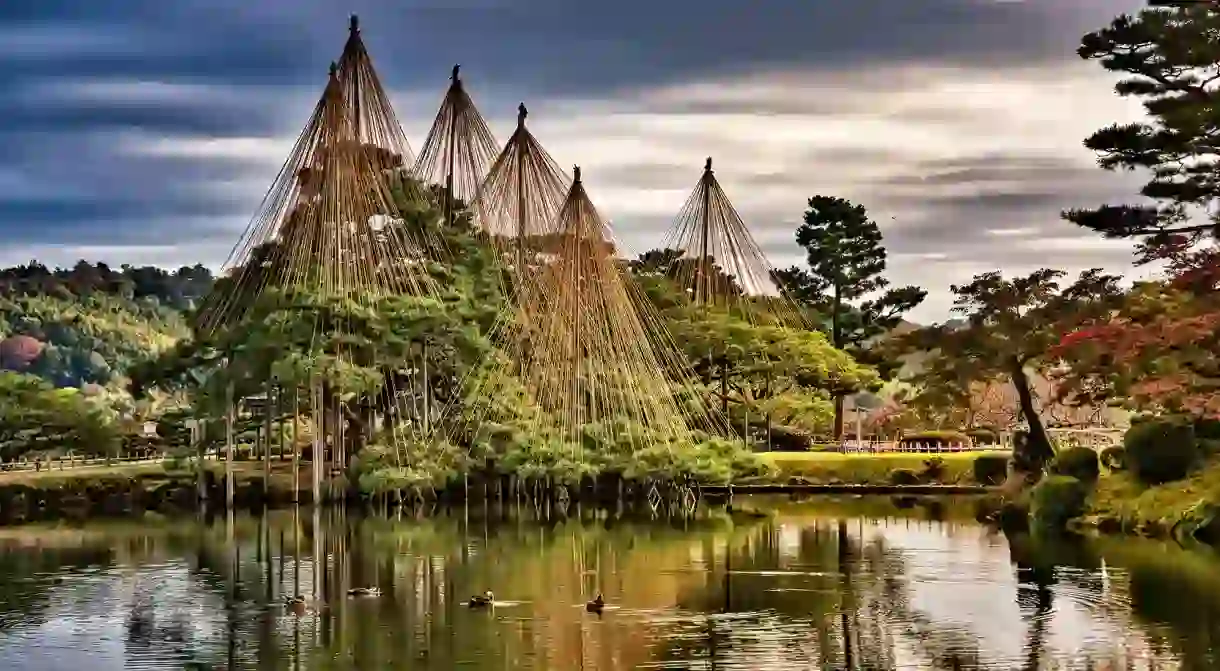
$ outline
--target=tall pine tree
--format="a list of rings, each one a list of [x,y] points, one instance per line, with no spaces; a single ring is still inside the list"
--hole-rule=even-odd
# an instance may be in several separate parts
[[[1220,80],[1220,9],[1201,4],[1187,7],[1145,9],[1136,16],[1123,15],[1113,20],[1108,27],[1084,36],[1077,53],[1081,58],[1098,61],[1106,70],[1126,76],[1114,86],[1118,96],[1140,98],[1149,118],[1131,124],[1115,124],[1099,130],[1085,140],[1085,146],[1098,153],[1100,166],[1109,170],[1148,170],[1152,175],[1140,193],[1155,204],[1141,205],[1109,205],[1065,212],[1063,216],[1072,222],[1112,238],[1127,238],[1141,241],[1141,260],[1152,260],[1220,234]]]
[[[926,290],[913,286],[892,288],[884,275],[887,264],[887,253],[882,243],[882,234],[876,222],[870,219],[864,207],[838,197],[815,196],[809,200],[803,223],[796,232],[796,242],[806,250],[808,269],[793,267],[775,272],[778,283],[791,298],[819,309],[829,320],[826,331],[835,347],[846,350],[862,361],[876,364],[867,347],[869,341],[899,325],[904,314],[921,303],[926,298]],[[835,394],[834,437],[841,441],[843,434],[844,404],[842,392]],[[859,302],[869,296],[876,297]]]

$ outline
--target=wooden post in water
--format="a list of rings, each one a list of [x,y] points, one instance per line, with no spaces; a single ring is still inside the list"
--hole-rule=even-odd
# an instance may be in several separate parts
[[[226,436],[225,479],[226,480],[225,493],[226,509],[231,511],[233,506],[235,485],[233,468],[234,452],[234,424],[235,418],[234,397],[234,389],[231,382],[226,391],[226,414],[225,418]]]
[[[265,401],[263,407],[264,415],[262,444],[263,448],[263,471],[264,501],[269,496],[271,488],[271,447],[272,413],[274,406],[272,402],[272,386],[269,381],[265,386]]]
[[[346,426],[347,422],[343,412],[342,400],[336,396],[335,409],[335,415],[337,423],[337,435],[332,468],[346,474],[347,457],[346,454]],[[331,494],[335,496],[335,489],[339,484],[332,478]]]
[[[311,404],[313,417],[312,452],[311,456],[313,501],[315,506],[321,505],[321,491],[322,471],[325,458],[325,446],[322,428],[322,415],[324,410],[321,406],[323,396],[320,383],[314,381],[312,385],[312,390],[313,403]]]
[[[194,417],[190,428],[191,438],[197,462],[196,482],[197,496],[197,503],[206,504],[207,499],[206,474],[206,443],[204,439],[206,423]]]
[[[276,432],[276,440],[278,448],[278,461],[282,462],[284,459],[285,435],[283,417],[284,412],[283,405],[283,388],[280,384],[275,387],[276,394],[275,413],[278,424]]]
[[[299,492],[300,488],[299,484],[300,468],[300,446],[298,441],[299,435],[299,411],[300,407],[299,396],[299,387],[294,388],[292,423],[292,433],[291,440],[293,453],[292,456],[292,476],[293,480],[292,491],[292,502],[299,505]]]

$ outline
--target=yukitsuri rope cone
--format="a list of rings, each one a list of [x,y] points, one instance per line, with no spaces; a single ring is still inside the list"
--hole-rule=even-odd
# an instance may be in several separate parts
[[[350,35],[338,64],[333,64],[324,93],[255,215],[225,264],[232,280],[206,302],[200,319],[205,332],[241,317],[244,309],[265,289],[289,290],[297,289],[362,300],[402,293],[421,295],[436,293],[435,285],[416,261],[422,259],[430,243],[402,227],[385,225],[401,217],[390,187],[403,179],[411,152],[369,58],[353,16]]]
[[[679,286],[688,291],[696,304],[733,310],[750,321],[800,328],[805,325],[801,310],[783,294],[775,280],[773,268],[717,180],[709,157],[699,181],[676,217],[661,246],[666,258],[656,260]]]
[[[659,251],[643,261],[654,271],[666,274],[689,296],[693,310],[705,319],[742,319],[752,324],[780,330],[808,328],[804,311],[784,293],[776,281],[773,268],[717,180],[709,156],[697,185],[679,212]],[[739,403],[744,411],[738,433],[750,443],[750,407],[764,417],[768,444],[771,436],[770,410],[759,407],[758,395],[769,396],[776,391],[770,363],[765,356],[756,361],[732,363],[727,348],[708,352],[699,366],[708,396],[719,396],[721,414],[727,418],[730,413],[730,403]],[[730,391],[728,381],[734,364],[752,372],[765,371],[764,379],[741,384],[736,395]]]
[[[312,416],[314,443],[314,494],[318,497],[324,459],[345,468],[349,429],[359,419],[343,396],[353,393],[333,383],[357,369],[376,370],[384,388],[371,398],[382,419],[407,416],[403,404],[416,404],[416,384],[407,379],[400,356],[386,353],[385,325],[377,319],[387,300],[438,298],[440,289],[428,270],[430,257],[441,249],[434,237],[402,210],[426,197],[410,174],[411,152],[361,39],[357,20],[353,17],[342,57],[331,66],[326,89],[255,215],[225,264],[229,271],[199,311],[198,330],[201,338],[240,332],[242,320],[270,320],[284,330],[267,349],[283,349],[286,343],[303,343],[308,351],[292,352],[267,372],[268,362],[246,362],[269,377],[290,379],[296,412]],[[418,426],[395,421],[389,442],[418,438]],[[359,422],[366,439],[378,421]]]
[[[413,168],[414,176],[423,184],[443,184],[447,196],[446,211],[447,224],[451,225],[455,210],[471,202],[491,167],[497,153],[498,144],[465,88],[460,76],[460,65],[455,65],[452,71],[451,82]]]
[[[525,415],[496,417],[534,434],[565,443],[580,452],[590,439],[629,454],[647,448],[670,449],[674,444],[695,442],[695,432],[720,429],[724,423],[691,390],[696,385],[691,372],[671,350],[658,352],[649,331],[660,321],[655,313],[641,312],[642,302],[633,297],[637,290],[617,257],[609,228],[591,202],[576,167],[575,178],[551,227],[536,229],[545,243],[540,246],[537,269],[525,278],[519,319],[505,323],[496,339],[506,347],[517,355],[490,362],[480,378],[472,381],[471,394],[490,396],[516,395],[524,400]],[[470,418],[476,425],[488,420],[484,416]]]

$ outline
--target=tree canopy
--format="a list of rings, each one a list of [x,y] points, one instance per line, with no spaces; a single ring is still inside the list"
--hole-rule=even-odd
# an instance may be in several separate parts
[[[1085,146],[1099,154],[1099,166],[1109,170],[1146,170],[1152,174],[1140,193],[1153,204],[1103,206],[1064,212],[1066,219],[1112,238],[1143,238],[1145,261],[1159,257],[1158,248],[1168,242],[1187,240],[1195,242],[1219,232],[1217,216],[1220,193],[1220,147],[1216,140],[1220,119],[1216,115],[1217,86],[1220,81],[1220,14],[1205,2],[1193,7],[1145,9],[1135,16],[1121,15],[1107,27],[1084,36],[1077,53],[1084,59],[1097,61],[1107,70],[1125,76],[1114,86],[1118,96],[1140,99],[1149,118],[1130,124],[1115,124],[1099,130],[1085,140]]]
[[[972,383],[1008,379],[1018,394],[1022,416],[1029,428],[1028,451],[1014,457],[1019,466],[1036,473],[1054,453],[1035,405],[1029,371],[1047,369],[1057,363],[1054,350],[1064,332],[1110,313],[1123,295],[1117,278],[1095,269],[1083,272],[1071,285],[1062,285],[1063,271],[1043,269],[1022,277],[1006,279],[998,272],[979,274],[969,284],[951,286],[955,297],[954,312],[964,317],[964,322],[921,328],[899,337],[895,343],[900,349],[932,352],[912,381],[923,388],[922,394],[946,396],[961,405],[968,404]]]
[[[884,275],[887,264],[887,254],[878,225],[869,217],[865,207],[837,197],[816,196],[810,199],[802,223],[796,233],[796,242],[806,251],[808,268],[793,267],[775,272],[777,283],[793,300],[816,308],[829,318],[827,329],[831,344],[873,364],[885,364],[866,347],[870,340],[891,330],[901,323],[902,315],[919,305],[926,297],[926,290],[915,286],[893,287]],[[843,405],[841,397],[836,397],[833,432],[836,437],[841,436],[843,428]],[[888,372],[892,367],[883,366],[883,372]]]
[[[107,455],[116,453],[120,444],[120,434],[112,418],[107,416],[106,409],[93,402],[77,389],[58,389],[38,377],[10,372],[0,372],[0,462],[6,462],[31,452],[54,450],[71,450],[83,455]]]

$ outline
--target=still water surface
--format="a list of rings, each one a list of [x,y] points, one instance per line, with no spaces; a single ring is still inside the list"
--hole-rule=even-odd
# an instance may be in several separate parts
[[[449,511],[422,518],[359,517],[307,509],[210,522],[156,519],[0,529],[0,669],[7,671],[106,671],[122,669],[532,670],[721,669],[1220,669],[1220,561],[1166,545],[1125,539],[1070,544],[1006,538],[970,521],[970,502],[945,501],[903,508],[888,499],[820,500],[803,503],[763,499],[750,504],[773,512],[771,518],[735,518],[709,511],[689,520],[626,519],[583,511],[541,516],[531,509]],[[488,589],[495,590],[495,607],[471,610],[463,601]],[[601,591],[609,605],[601,615],[586,612],[585,602]],[[376,585],[382,597],[347,598],[348,588]],[[285,608],[283,597],[295,593],[310,597],[309,609]]]

